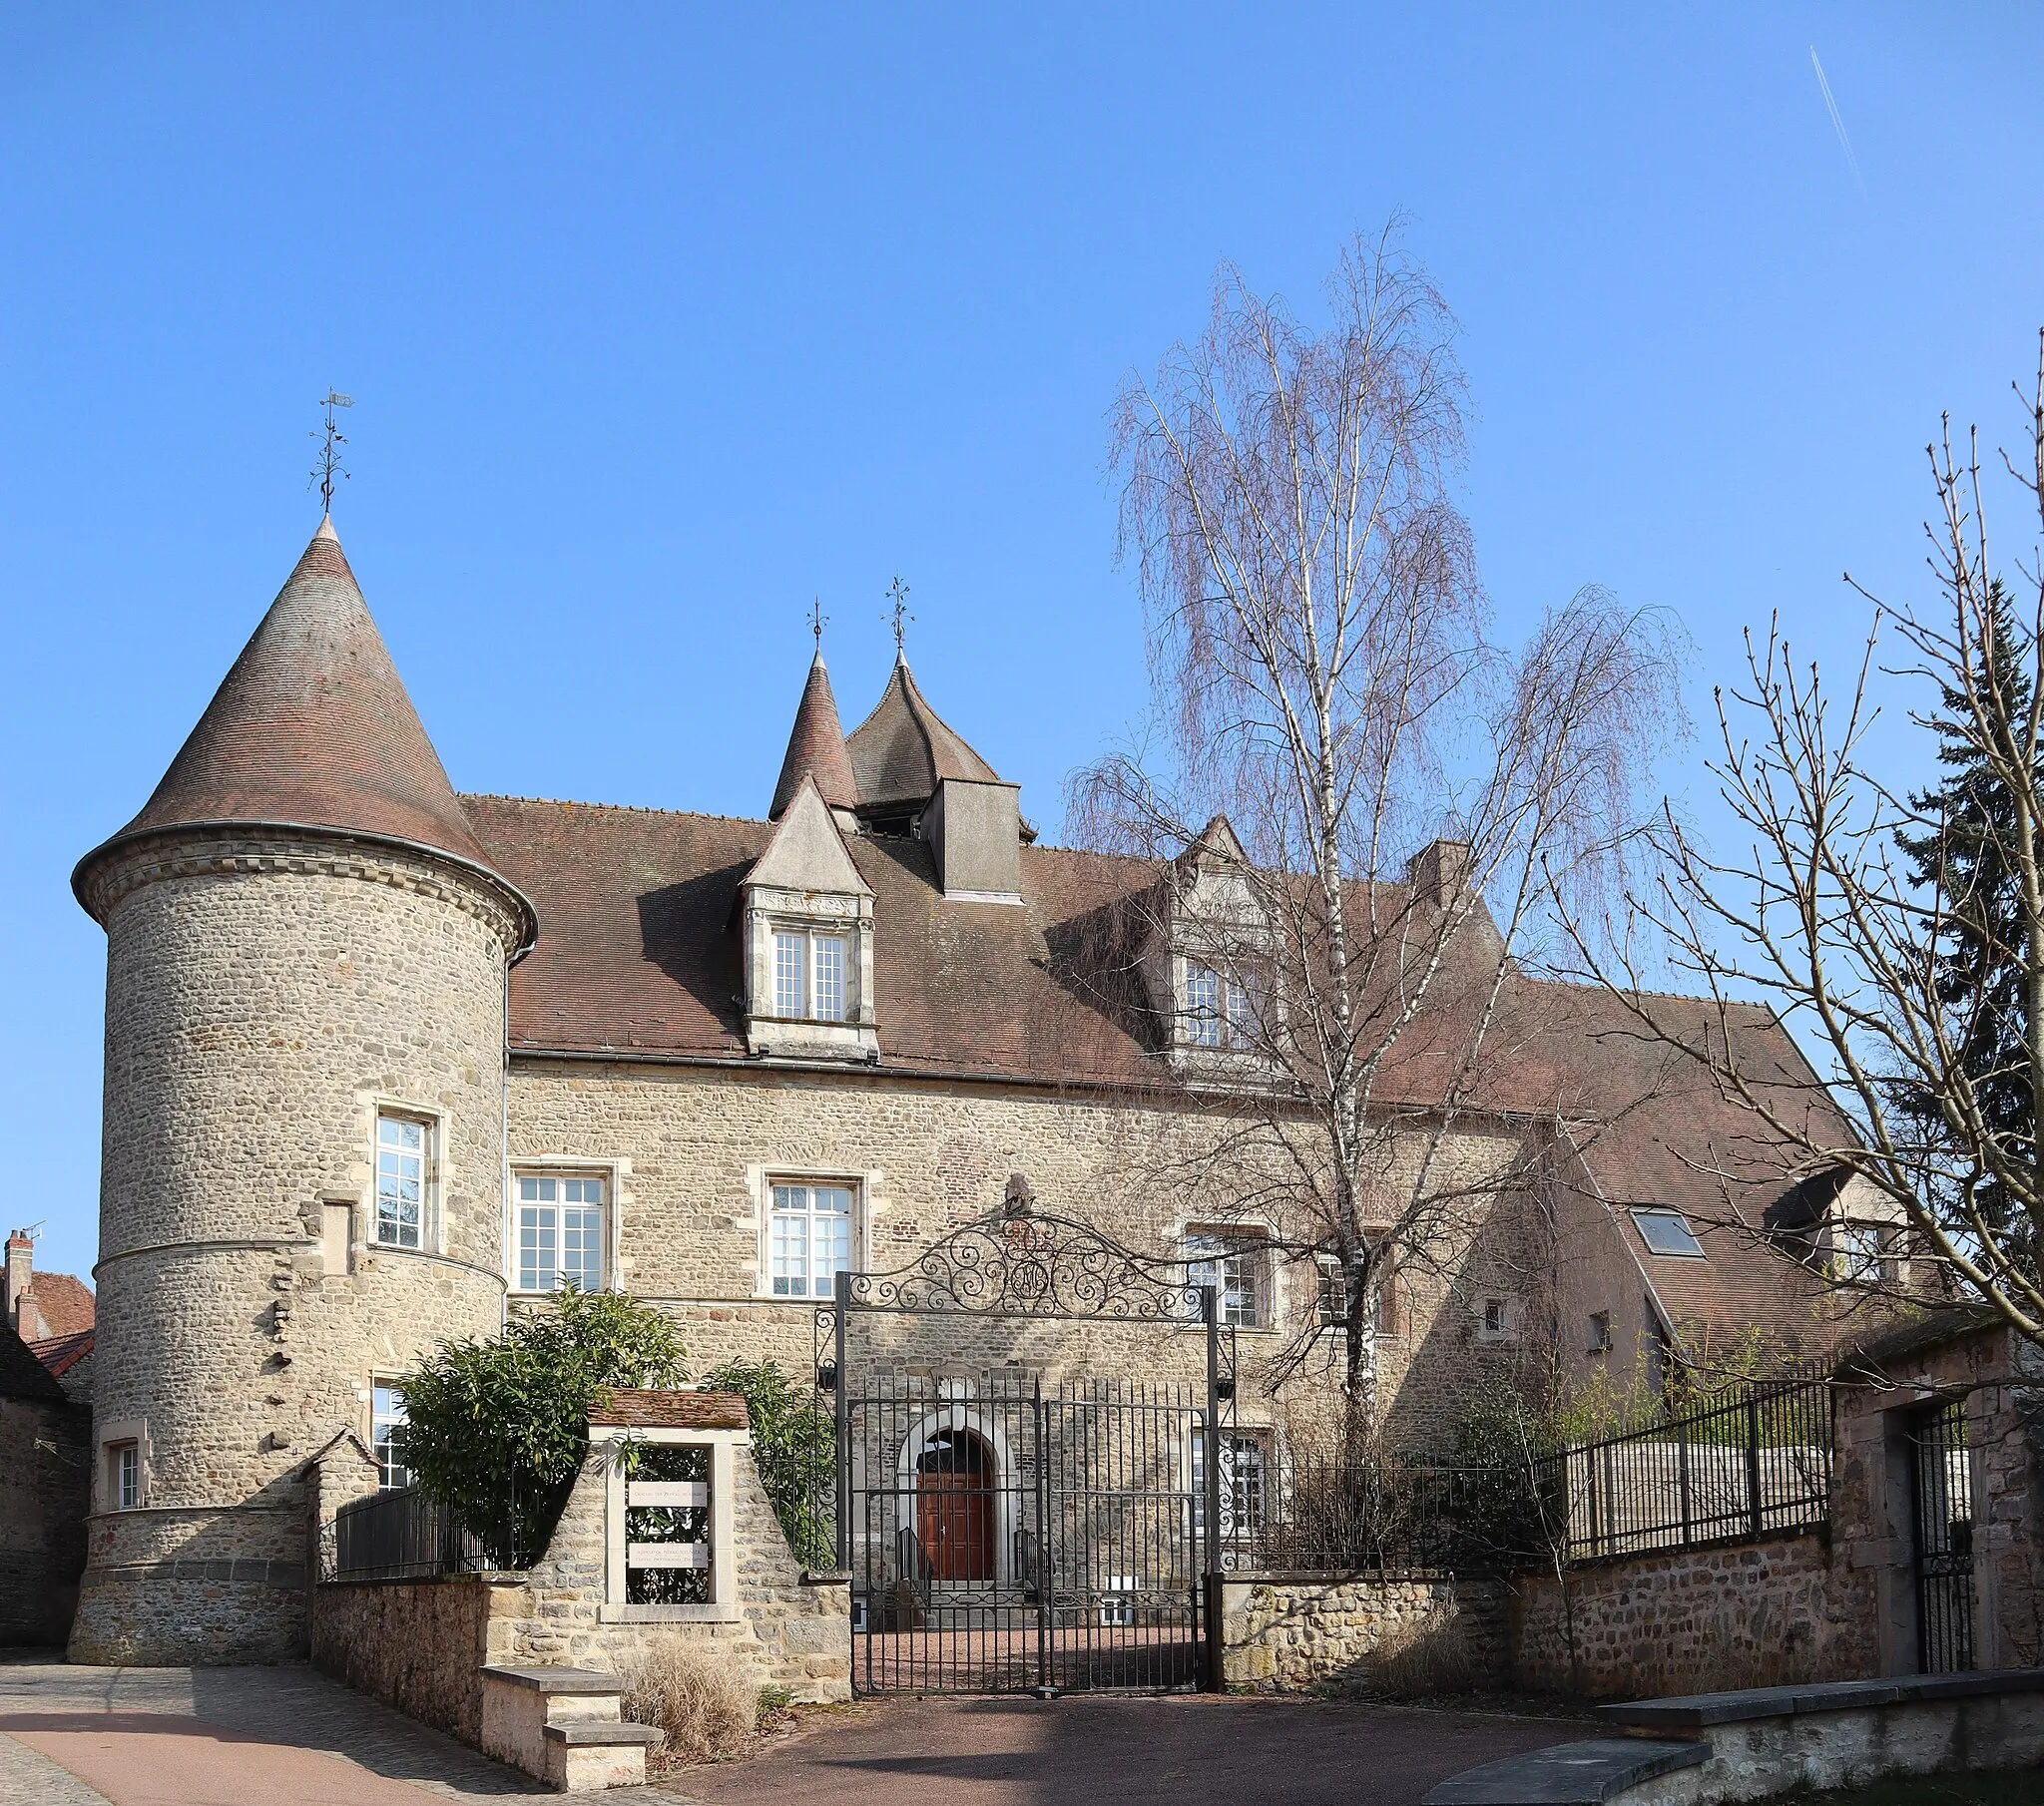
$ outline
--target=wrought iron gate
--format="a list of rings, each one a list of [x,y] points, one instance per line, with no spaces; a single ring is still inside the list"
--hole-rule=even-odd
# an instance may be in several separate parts
[[[1200,1684],[1204,1622],[1194,1443],[1205,1431],[1204,1399],[1188,1388],[1085,1381],[1050,1386],[1020,1375],[949,1384],[882,1373],[847,1389],[850,1446],[849,1511],[855,1686],[860,1693],[1061,1691],[1107,1687],[1174,1688]]]
[[[1971,1670],[1975,1663],[1973,1583],[1973,1494],[1964,1400],[1954,1400],[1930,1406],[1915,1414],[1910,1432],[1919,1672],[1935,1673]]]
[[[1169,1688],[1218,1685],[1210,1629],[1218,1604],[1222,1539],[1235,1492],[1225,1478],[1234,1392],[1234,1336],[1220,1327],[1214,1287],[1194,1281],[1184,1263],[1148,1261],[1084,1223],[1037,1213],[1014,1181],[1002,1214],[955,1230],[896,1273],[839,1273],[834,1300],[816,1313],[818,1381],[835,1395],[834,1502],[839,1566],[852,1575],[853,1683],[857,1692],[1043,1692],[1110,1687]],[[1145,1376],[1181,1362],[1181,1379],[1047,1379],[1024,1355],[1072,1367],[1089,1325],[1144,1332],[1140,1351],[1121,1339],[1120,1359]],[[1071,1326],[1069,1340],[1040,1336],[1047,1320]]]

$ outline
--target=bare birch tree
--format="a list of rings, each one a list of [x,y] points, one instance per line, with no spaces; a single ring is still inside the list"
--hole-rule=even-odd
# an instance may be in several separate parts
[[[1136,560],[1147,610],[1155,727],[1142,749],[1106,758],[1073,780],[1072,820],[1089,839],[1169,861],[1143,942],[1173,945],[1181,977],[1168,986],[1178,1079],[1222,1127],[1174,1174],[1183,1187],[1275,1225],[1270,1249],[1327,1275],[1324,1307],[1283,1359],[1338,1337],[1352,1419],[1374,1420],[1378,1309],[1387,1273],[1436,1260],[1459,1202],[1507,1177],[1470,1177],[1440,1156],[1456,1124],[1490,1108],[1484,1077],[1503,997],[1556,903],[1621,866],[1653,746],[1679,719],[1668,631],[1591,588],[1550,613],[1518,655],[1492,645],[1468,527],[1451,492],[1463,448],[1464,387],[1449,310],[1423,271],[1399,250],[1396,222],[1376,242],[1353,241],[1327,285],[1328,323],[1314,331],[1224,266],[1205,336],[1168,354],[1154,380],[1130,380],[1115,412],[1124,555]],[[1406,856],[1424,840],[1436,843],[1410,875]]]
[[[1837,1199],[1804,1252],[1838,1288],[1919,1299],[1954,1290],[1984,1303],[2023,1336],[2044,1341],[2044,1283],[2038,1265],[2044,1210],[2035,1111],[2044,1083],[2044,576],[2035,539],[2008,570],[1995,567],[1976,428],[1955,450],[1948,421],[1927,450],[1938,510],[1927,526],[1935,604],[1892,607],[1845,578],[1873,610],[1863,655],[1841,688],[1826,684],[1815,665],[1797,666],[1778,619],[1763,640],[1748,635],[1746,682],[1718,696],[1722,750],[1710,766],[1748,844],[1738,856],[1715,857],[1669,811],[1660,880],[1633,895],[1637,917],[1673,946],[1675,961],[1717,1002],[1719,1030],[1702,1040],[1673,1034],[1628,961],[1590,959],[1648,1031],[1681,1048]],[[1907,719],[1973,775],[1969,785],[1920,794],[1891,780],[1873,736],[1884,698],[1899,694],[1913,703]],[[1804,1084],[1743,1063],[1733,1019],[1760,1000],[1816,1052],[1818,1068]],[[2044,529],[2044,334],[2037,383],[2021,401],[2026,439],[2019,458],[2001,457],[2029,529]]]

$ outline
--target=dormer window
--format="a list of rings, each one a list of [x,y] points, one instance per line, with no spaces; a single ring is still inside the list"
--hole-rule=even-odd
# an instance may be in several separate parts
[[[748,1044],[755,1054],[806,1060],[876,1060],[879,1052],[874,1002],[873,894],[850,855],[841,825],[825,805],[812,776],[804,775],[764,853],[741,881],[739,928],[743,943]]]
[[[781,1019],[837,1023],[846,1020],[848,939],[844,934],[815,932],[797,928],[777,928],[774,933],[774,1014]]]

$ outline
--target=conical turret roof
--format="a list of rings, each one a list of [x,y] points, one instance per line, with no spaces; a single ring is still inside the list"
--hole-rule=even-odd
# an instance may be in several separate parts
[[[813,775],[824,802],[835,808],[853,809],[858,801],[858,792],[827,674],[818,649],[810,667],[767,817],[777,822],[797,793],[803,774]]]
[[[933,711],[916,686],[904,657],[899,657],[879,703],[846,741],[861,808],[926,803],[944,777],[999,783],[997,772]]]
[[[487,870],[489,865],[366,607],[330,522],[325,519],[142,811],[110,843],[169,828],[221,823],[308,826],[364,833],[423,846]]]

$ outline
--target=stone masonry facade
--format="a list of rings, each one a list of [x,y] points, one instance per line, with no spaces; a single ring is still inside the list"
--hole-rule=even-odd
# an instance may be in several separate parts
[[[503,989],[510,917],[496,897],[425,859],[317,843],[233,841],[146,849],[104,877],[109,953],[105,1136],[95,1412],[101,1447],[126,1437],[140,1444],[145,1484],[139,1510],[113,1510],[102,1462],[73,1655],[93,1661],[272,1657],[304,1649],[304,1454],[340,1427],[368,1434],[366,1391],[375,1374],[400,1375],[441,1338],[495,1331],[503,1299],[501,1183]],[[407,1111],[433,1124],[434,1165],[427,1228],[419,1250],[376,1247],[372,1222],[377,1110]]]

